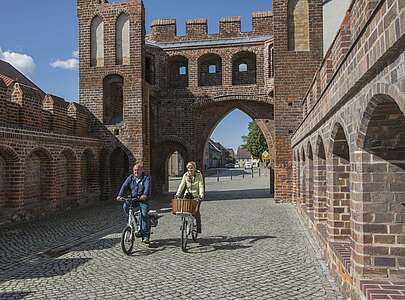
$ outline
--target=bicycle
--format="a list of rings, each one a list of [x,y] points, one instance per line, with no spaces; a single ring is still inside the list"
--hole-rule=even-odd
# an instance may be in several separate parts
[[[187,252],[187,247],[188,241],[190,234],[194,243],[198,237],[197,226],[197,222],[192,212],[194,212],[198,204],[190,205],[192,201],[196,200],[184,199],[173,199],[176,201],[183,201],[186,206],[180,205],[180,207],[176,207],[175,215],[181,217],[181,224],[180,228],[181,234],[181,247],[183,252]]]
[[[141,228],[142,222],[141,214],[139,206],[135,208],[135,204],[141,202],[138,198],[121,198],[121,201],[128,203],[129,207],[128,221],[127,225],[124,229],[121,236],[121,243],[122,251],[127,255],[131,254],[134,246],[135,238],[142,238],[141,232]],[[149,218],[150,228],[158,226],[158,220],[161,216],[155,211],[151,210],[148,212]]]
[[[182,250],[183,252],[187,252],[187,245],[190,234],[191,234],[192,239],[195,243],[196,241],[198,236],[196,220],[194,216],[192,214],[188,213],[185,213],[181,214],[182,219],[181,232],[181,242]]]

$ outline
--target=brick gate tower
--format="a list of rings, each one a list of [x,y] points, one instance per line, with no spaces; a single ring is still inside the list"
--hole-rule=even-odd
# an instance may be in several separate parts
[[[150,147],[148,130],[149,102],[147,94],[144,89],[144,45],[145,33],[144,8],[141,0],[130,0],[125,3],[109,3],[105,0],[77,0],[77,10],[79,19],[80,69],[80,103],[89,109],[94,116],[92,127],[93,135],[102,139],[107,146],[118,143],[133,160],[143,160],[146,170],[150,171]]]
[[[274,81],[275,99],[274,104],[275,142],[276,160],[275,164],[276,200],[287,200],[291,198],[292,184],[292,165],[291,136],[302,121],[302,108],[301,103],[320,64],[323,56],[323,0],[273,0],[274,28],[274,70],[275,76]]]

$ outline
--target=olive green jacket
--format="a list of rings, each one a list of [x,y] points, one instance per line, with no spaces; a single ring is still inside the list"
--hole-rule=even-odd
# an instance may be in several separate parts
[[[194,198],[199,198],[203,199],[204,197],[204,186],[203,177],[200,171],[196,171],[196,172],[195,176],[191,177],[189,176],[187,171],[183,176],[181,182],[176,194],[177,197],[183,196],[188,193],[192,194]]]

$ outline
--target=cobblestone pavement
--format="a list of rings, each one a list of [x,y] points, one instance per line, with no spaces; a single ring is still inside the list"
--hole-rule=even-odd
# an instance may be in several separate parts
[[[179,244],[179,220],[164,209],[160,223],[152,236],[153,243],[150,248],[137,244],[133,256],[125,256],[120,249],[120,233],[126,222],[118,205],[110,205],[70,213],[45,221],[8,230],[2,229],[0,233],[0,299],[342,299],[321,258],[315,243],[299,219],[294,206],[286,204],[274,204],[266,188],[269,177],[215,181],[207,179],[208,200],[202,205],[203,223],[203,233],[197,243],[190,243],[189,253],[182,253]],[[163,208],[168,205],[160,203]]]

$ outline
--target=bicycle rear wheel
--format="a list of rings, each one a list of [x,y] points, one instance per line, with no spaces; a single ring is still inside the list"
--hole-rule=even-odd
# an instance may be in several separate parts
[[[187,252],[188,233],[188,222],[186,218],[184,218],[183,221],[181,228],[181,247],[183,252]]]
[[[130,255],[132,252],[132,251],[134,244],[135,236],[133,231],[131,227],[129,226],[128,226],[123,230],[121,238],[121,246],[123,251],[126,255]]]

